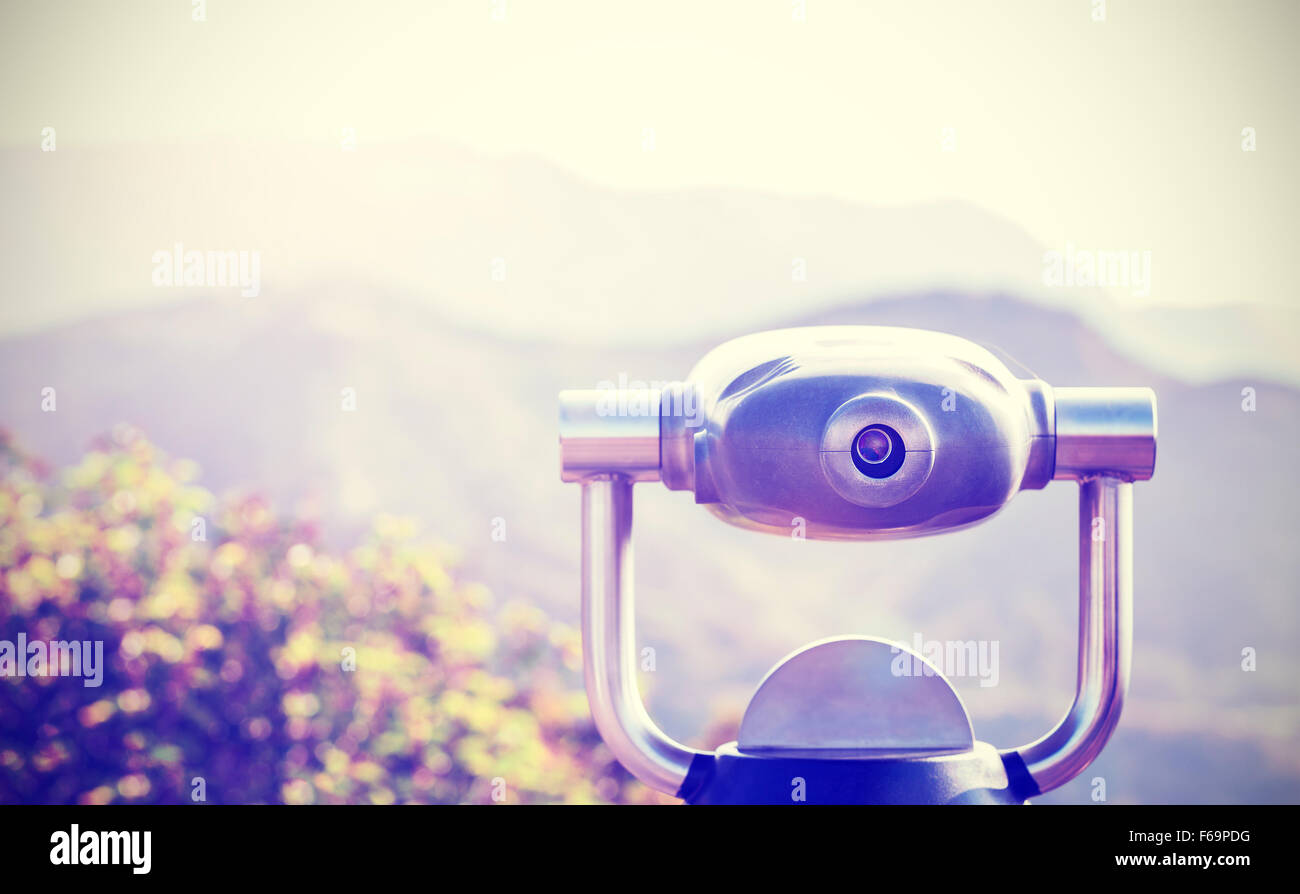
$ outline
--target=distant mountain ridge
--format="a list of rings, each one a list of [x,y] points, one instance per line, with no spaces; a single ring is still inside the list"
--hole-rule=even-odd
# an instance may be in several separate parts
[[[1300,385],[1300,352],[1294,351],[1300,307],[1263,306],[1228,295],[1222,307],[1192,308],[1152,303],[1123,288],[1053,288],[1044,284],[1045,255],[1062,247],[1039,244],[1013,222],[960,201],[897,207],[859,205],[829,197],[795,197],[728,189],[625,191],[604,188],[536,157],[490,157],[446,141],[429,140],[362,146],[352,153],[315,145],[282,147],[240,143],[62,146],[57,153],[0,149],[0,226],[6,297],[0,307],[0,333],[28,332],[134,307],[204,298],[207,288],[154,288],[152,256],[179,243],[195,250],[259,252],[262,301],[279,301],[318,288],[406,294],[433,308],[451,324],[513,338],[643,346],[714,340],[739,322],[754,330],[799,316],[857,308],[862,302],[953,290],[966,294],[1010,294],[1029,304],[1072,311],[1121,351],[1177,378],[1204,383],[1231,376]]]

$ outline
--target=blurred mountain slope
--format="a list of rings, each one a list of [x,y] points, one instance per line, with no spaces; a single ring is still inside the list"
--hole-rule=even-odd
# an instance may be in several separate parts
[[[189,249],[259,251],[263,294],[392,290],[431,308],[449,323],[502,336],[640,346],[717,338],[739,324],[752,329],[902,291],[958,289],[967,293],[1008,293],[1037,306],[1071,310],[1124,352],[1191,383],[1241,375],[1300,384],[1300,356],[1292,349],[1300,308],[1252,304],[1250,271],[1242,271],[1240,294],[1224,294],[1224,306],[1189,309],[1161,290],[1163,255],[1152,257],[1150,297],[1129,283],[1110,288],[1044,286],[1045,251],[1066,251],[1066,245],[1036,243],[1016,222],[963,202],[930,202],[904,206],[862,205],[827,196],[792,196],[727,189],[621,191],[604,187],[531,156],[491,156],[436,138],[358,146],[354,153],[327,146],[226,142],[81,145],[68,135],[54,152],[0,148],[0,264],[6,272],[0,334],[35,330],[132,308],[204,297],[204,288],[153,288],[153,253],[181,244]],[[1080,251],[1142,247],[1079,245]]]

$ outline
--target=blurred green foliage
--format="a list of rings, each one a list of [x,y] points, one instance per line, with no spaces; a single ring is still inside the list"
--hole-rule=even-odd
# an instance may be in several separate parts
[[[439,549],[419,542],[409,521],[381,517],[364,543],[342,555],[323,549],[311,524],[277,518],[265,502],[251,495],[219,501],[197,483],[194,463],[170,460],[134,430],[121,426],[74,466],[57,474],[0,440],[0,640],[104,640],[105,679],[98,689],[70,677],[0,677],[0,801],[8,803],[189,803],[200,790],[210,803],[492,803],[503,792],[505,802],[654,802],[661,799],[630,778],[612,759],[591,726],[581,685],[578,634],[522,601],[494,608],[484,588],[456,579]]]

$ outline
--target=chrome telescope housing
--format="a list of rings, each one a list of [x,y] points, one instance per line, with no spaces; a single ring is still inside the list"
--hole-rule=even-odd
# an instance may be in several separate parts
[[[596,727],[619,761],[640,780],[660,791],[704,803],[710,773],[720,778],[741,758],[840,760],[901,780],[924,758],[951,763],[955,775],[913,798],[907,784],[882,784],[878,773],[863,789],[890,800],[950,800],[955,778],[979,778],[972,790],[1001,792],[1014,803],[1058,787],[1081,773],[1101,751],[1118,721],[1129,679],[1132,629],[1132,485],[1154,474],[1157,404],[1151,388],[1052,387],[1039,379],[1018,377],[989,350],[950,334],[888,327],[836,326],[768,331],[731,340],[708,353],[684,380],[659,389],[565,391],[560,394],[561,476],[582,487],[582,626],[585,685]],[[1055,479],[1079,484],[1079,596],[1078,675],[1074,703],[1053,730],[1028,745],[998,751],[974,740],[961,701],[942,675],[923,674],[904,693],[883,667],[903,647],[862,636],[817,642],[787,658],[763,681],[742,722],[740,739],[709,755],[671,740],[648,716],[637,688],[631,539],[634,483],[660,481],[670,489],[688,491],[719,519],[747,529],[788,536],[797,518],[809,540],[880,540],[922,536],[960,529],[992,517],[1020,490],[1041,489]],[[807,710],[809,690],[821,692],[817,710]]]

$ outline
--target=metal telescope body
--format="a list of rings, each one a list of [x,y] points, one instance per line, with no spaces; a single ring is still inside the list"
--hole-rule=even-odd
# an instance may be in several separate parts
[[[585,686],[597,730],[622,765],[651,788],[697,803],[1018,803],[1071,781],[1097,757],[1119,720],[1131,664],[1132,485],[1153,476],[1156,446],[1156,397],[1150,388],[1054,388],[1039,379],[1017,377],[991,352],[953,334],[864,325],[781,329],[737,338],[708,352],[686,379],[658,390],[566,391],[560,394],[561,478],[582,488],[582,627]],[[967,527],[992,516],[1020,490],[1043,488],[1056,479],[1079,483],[1079,589],[1078,670],[1075,700],[1057,725],[1031,744],[1000,750],[977,740],[958,694],[938,670],[905,646],[870,637],[839,637],[810,644],[781,661],[760,684],[743,717],[738,739],[709,754],[672,741],[648,716],[637,688],[631,532],[633,484],[656,481],[687,492],[724,522],[786,537],[797,524],[808,539],[856,541],[924,536]]]

